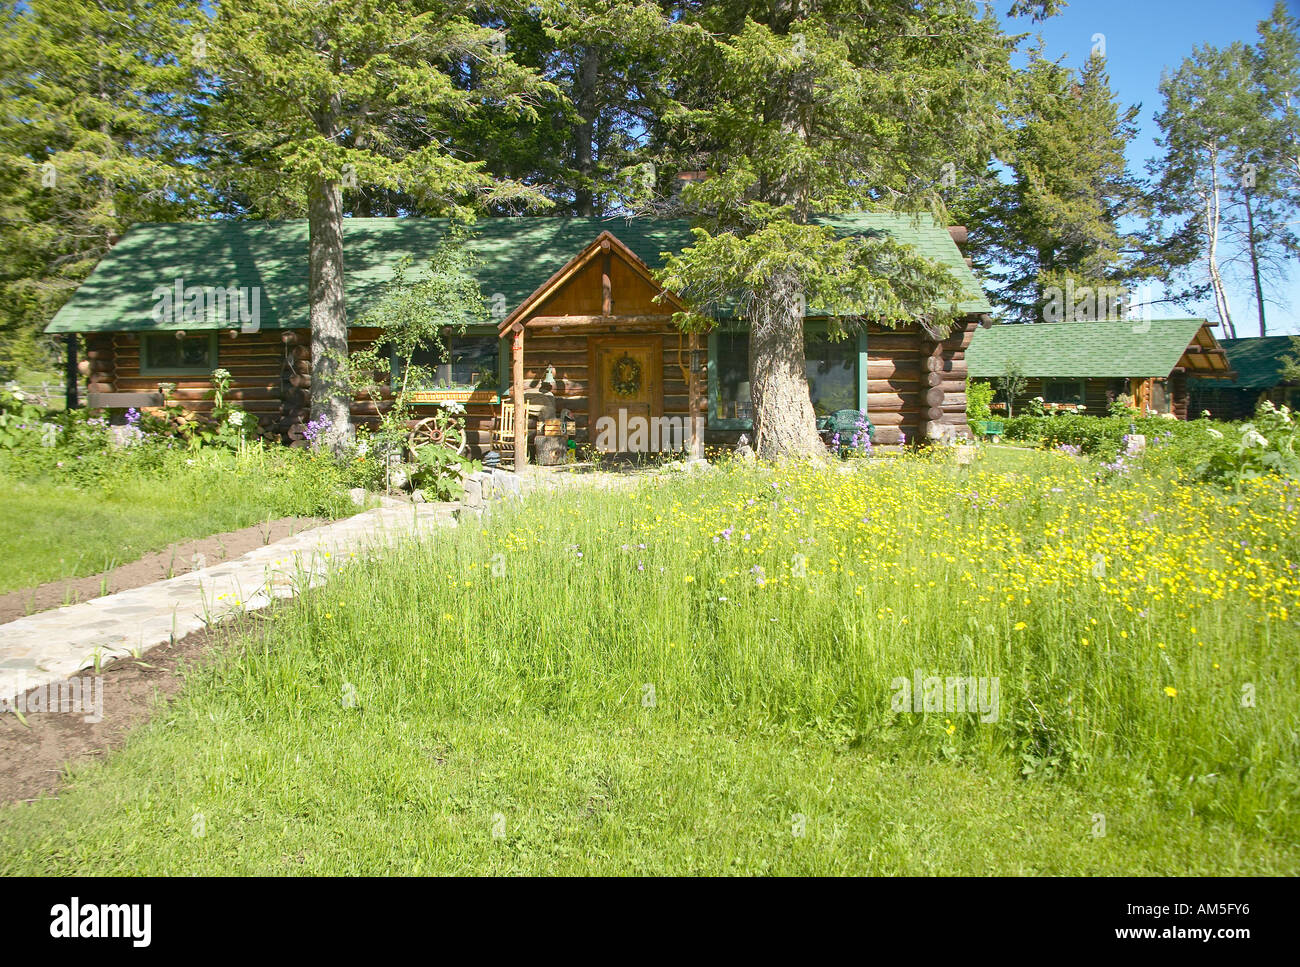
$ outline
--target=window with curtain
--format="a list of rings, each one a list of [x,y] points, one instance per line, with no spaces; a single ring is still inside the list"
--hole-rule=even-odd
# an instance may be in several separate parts
[[[858,343],[852,336],[832,342],[824,329],[809,327],[805,334],[805,371],[815,412],[820,417],[840,410],[858,408]],[[715,337],[713,362],[717,395],[711,400],[710,417],[716,420],[752,420],[753,410],[749,371],[749,331],[719,331]]]
[[[447,348],[444,355],[433,347],[421,348],[412,355],[412,363],[435,373],[432,385],[413,387],[417,389],[442,389],[446,388],[490,390],[498,390],[500,382],[499,362],[500,342],[496,333],[452,334],[443,338]],[[400,381],[405,361],[393,356],[393,378]]]

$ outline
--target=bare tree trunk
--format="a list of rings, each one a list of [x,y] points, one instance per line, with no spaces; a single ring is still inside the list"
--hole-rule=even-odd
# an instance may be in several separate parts
[[[1225,285],[1219,267],[1217,254],[1218,250],[1220,219],[1220,207],[1217,164],[1217,152],[1211,147],[1209,154],[1209,167],[1211,180],[1210,189],[1205,198],[1206,210],[1207,253],[1208,269],[1216,306],[1216,311],[1227,336],[1234,339],[1236,335]]]
[[[750,313],[752,330],[749,353],[751,390],[754,409],[755,451],[761,459],[796,458],[824,458],[826,451],[816,430],[816,420],[806,376],[803,306],[802,292],[795,275],[791,272],[776,276],[765,294],[754,301]]]
[[[350,410],[351,392],[341,375],[347,356],[347,324],[343,283],[342,194],[338,181],[315,179],[309,190],[309,293],[312,363],[312,398],[311,415],[314,421],[326,415],[332,424],[324,439],[331,450],[338,454],[351,436]]]
[[[1266,336],[1266,314],[1257,249],[1257,242],[1254,226],[1253,209],[1251,203],[1251,192],[1247,189],[1244,193],[1246,211],[1248,222],[1248,251],[1251,264],[1254,285],[1257,302],[1257,311],[1260,337]]]

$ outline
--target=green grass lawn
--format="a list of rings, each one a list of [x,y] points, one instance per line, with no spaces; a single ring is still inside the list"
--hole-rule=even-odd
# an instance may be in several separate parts
[[[0,593],[50,581],[102,572],[178,541],[202,537],[292,515],[331,515],[355,510],[340,489],[332,497],[310,482],[310,473],[296,470],[297,457],[287,464],[274,462],[288,452],[271,457],[240,460],[232,454],[206,452],[189,459],[176,455],[153,473],[123,473],[102,484],[77,487],[44,478],[33,479],[0,474],[7,496],[0,504],[0,542],[7,551],[0,559]]]
[[[0,810],[0,872],[11,873],[1140,873],[1300,873],[1296,802],[1300,706],[1296,664],[1297,537],[1283,527],[1286,494],[1264,484],[1236,499],[1141,478],[1096,482],[1093,467],[1050,453],[967,470],[905,457],[859,472],[752,469],[648,482],[633,492],[536,496],[515,511],[355,564],[226,646],[211,666],[194,672],[179,698],[106,760],[79,770],[60,798]],[[1001,685],[997,714],[897,707],[896,683],[912,674],[994,676]]]

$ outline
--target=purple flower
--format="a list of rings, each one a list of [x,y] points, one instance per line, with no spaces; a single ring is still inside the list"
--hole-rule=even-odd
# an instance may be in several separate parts
[[[304,439],[310,444],[315,444],[320,437],[327,433],[332,425],[332,421],[328,415],[323,415],[317,419],[309,422],[304,429]]]
[[[127,410],[125,416],[125,420],[128,425],[133,427],[137,426],[141,418],[141,414],[136,408],[132,407]]]

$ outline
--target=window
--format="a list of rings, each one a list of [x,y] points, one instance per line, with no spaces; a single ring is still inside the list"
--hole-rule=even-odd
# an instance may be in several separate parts
[[[805,372],[815,413],[820,417],[844,409],[858,409],[860,359],[865,352],[864,335],[831,341],[824,326],[812,323],[805,330]],[[747,329],[717,330],[710,337],[710,424],[716,428],[745,429],[752,426],[753,409],[749,370],[749,333]]]
[[[1045,403],[1071,404],[1080,405],[1085,403],[1085,380],[1046,380],[1043,384],[1043,398]]]
[[[208,374],[217,367],[218,347],[216,331],[178,337],[178,332],[144,333],[141,338],[141,373],[148,375]]]
[[[495,390],[501,386],[500,363],[500,340],[496,332],[484,333],[469,333],[444,335],[445,354],[441,354],[433,347],[422,348],[413,354],[411,363],[429,370],[435,375],[431,386],[412,387],[418,389],[441,389],[445,388]],[[392,362],[394,378],[400,380],[405,361],[394,356]]]
[[[832,342],[824,330],[809,329],[805,335],[806,374],[809,385],[812,403],[817,416],[826,416],[843,409],[857,409],[858,379],[857,373],[858,353],[857,341],[851,337]]]
[[[716,398],[712,400],[710,416],[712,421],[752,419],[752,400],[749,376],[748,331],[717,332],[713,354],[717,387]]]

